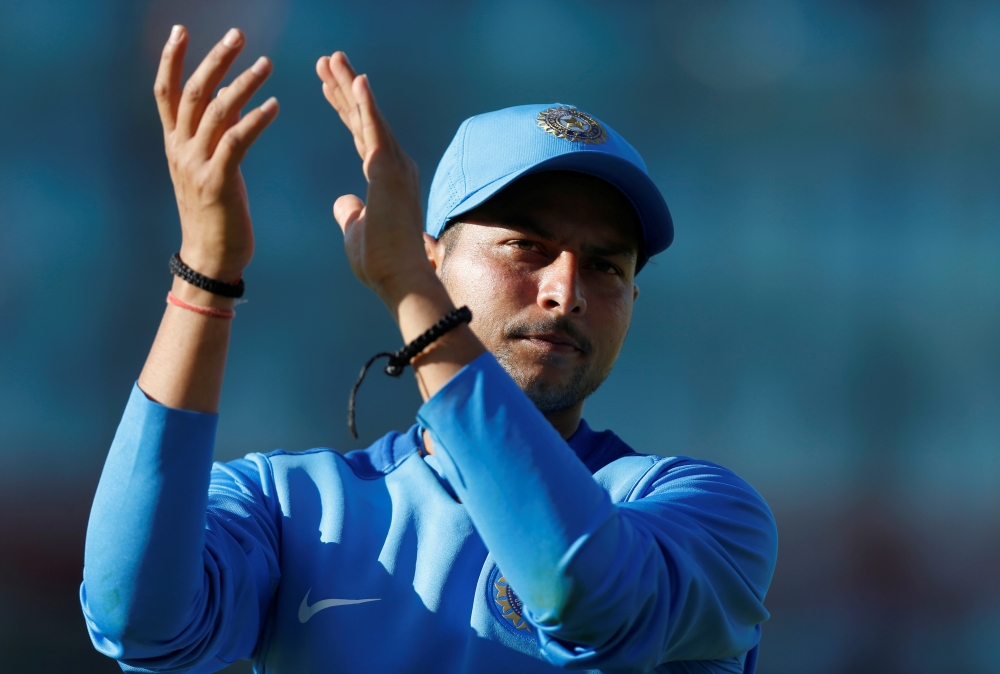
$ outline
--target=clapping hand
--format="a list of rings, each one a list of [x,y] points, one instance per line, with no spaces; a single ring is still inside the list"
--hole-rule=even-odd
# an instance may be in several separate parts
[[[347,257],[356,276],[378,294],[394,313],[402,296],[423,283],[438,284],[424,250],[419,174],[416,165],[400,146],[377,106],[366,75],[357,75],[343,52],[335,52],[332,56],[320,58],[316,66],[324,94],[352,135],[368,184],[366,203],[354,195],[345,195],[336,200],[333,208],[334,216],[344,232]]]
[[[342,52],[335,52],[332,56],[320,58],[316,66],[324,94],[352,135],[368,184],[366,203],[354,195],[344,195],[337,199],[333,207],[334,215],[344,233],[347,256],[356,276],[379,295],[398,323],[404,342],[410,343],[455,307],[429,259],[437,243],[423,232],[418,169],[398,143],[376,104],[366,75],[357,75]],[[427,400],[464,366],[482,353],[485,349],[467,326],[461,326],[435,342],[412,361],[422,396]],[[430,448],[430,437],[425,435],[425,446]]]
[[[214,97],[213,93],[245,44],[245,37],[238,29],[232,29],[217,43],[182,87],[183,65],[189,35],[183,26],[175,26],[164,48],[154,87],[154,91],[163,127],[166,152],[179,210],[183,239],[180,255],[186,264],[203,275],[229,282],[239,279],[253,256],[254,240],[245,186],[239,166],[248,149],[279,112],[277,102],[273,97],[241,118],[241,110],[271,73],[273,64],[263,56]]]

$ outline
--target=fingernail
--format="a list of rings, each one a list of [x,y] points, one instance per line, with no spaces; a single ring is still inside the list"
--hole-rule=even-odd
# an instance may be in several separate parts
[[[267,72],[268,65],[268,61],[267,57],[261,56],[253,65],[251,69],[255,74],[262,75]]]
[[[182,30],[182,26],[178,25],[174,25],[171,30],[169,42],[174,43],[179,41],[181,36]]]
[[[265,113],[270,113],[277,109],[278,105],[277,99],[275,97],[271,97],[264,102],[260,107],[260,110]]]
[[[231,28],[226,34],[223,41],[224,45],[231,47],[235,46],[240,42],[241,36],[240,31],[235,28]]]

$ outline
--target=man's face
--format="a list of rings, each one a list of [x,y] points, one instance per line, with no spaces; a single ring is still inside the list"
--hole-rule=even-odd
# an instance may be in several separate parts
[[[474,317],[471,329],[544,414],[579,406],[608,376],[625,339],[638,289],[633,283],[641,230],[632,205],[622,193],[606,182],[584,174],[560,171],[535,174],[521,178],[483,205],[460,217],[455,229],[444,233],[440,241],[428,240],[428,252],[456,306],[469,305]]]

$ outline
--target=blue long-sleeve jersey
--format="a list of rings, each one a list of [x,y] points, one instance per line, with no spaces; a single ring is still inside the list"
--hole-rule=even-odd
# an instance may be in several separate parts
[[[405,434],[390,433],[368,449],[343,455],[328,449],[257,454],[225,464],[211,464],[217,416],[172,409],[153,403],[136,386],[114,440],[96,495],[89,523],[81,600],[93,643],[128,671],[212,672],[239,658],[253,658],[258,673],[367,672],[552,672],[559,668],[613,672],[753,672],[762,621],[769,617],[762,603],[774,569],[777,545],[776,527],[766,503],[748,484],[721,466],[684,457],[638,455],[610,431],[594,432],[583,422],[569,442],[563,440],[489,353],[465,367],[418,411],[418,423]],[[424,457],[420,430],[429,430],[436,453]]]

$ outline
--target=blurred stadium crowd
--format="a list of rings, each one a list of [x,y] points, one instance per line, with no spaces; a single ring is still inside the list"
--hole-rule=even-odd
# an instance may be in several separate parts
[[[91,0],[75,3],[40,0],[0,5],[0,291],[0,672],[118,672],[89,645],[77,600],[88,509],[107,447],[156,328],[168,287],[167,261],[180,239],[151,86],[158,54],[172,24],[185,23],[192,33],[191,65],[233,24],[249,35],[239,68],[266,52],[276,68],[262,95],[279,97],[283,112],[243,163],[259,244],[246,278],[250,303],[239,309],[219,428],[218,459],[271,449],[356,448],[344,425],[346,393],[373,344],[395,350],[397,337],[379,303],[351,277],[329,209],[337,195],[364,190],[351,141],[321,96],[312,66],[319,55],[342,48],[370,79],[401,142],[422,167],[425,188],[456,126],[468,115],[516,104],[561,101],[608,121],[643,153],[675,216],[677,242],[637,277],[642,291],[624,356],[584,413],[592,427],[613,428],[639,451],[697,456],[731,467],[758,488],[776,512],[781,546],[761,652],[761,674],[1000,673],[1000,198],[1000,3],[890,0],[726,2],[520,0],[341,2],[310,0]],[[419,399],[412,382],[372,378],[358,404],[369,438],[410,425]]]

